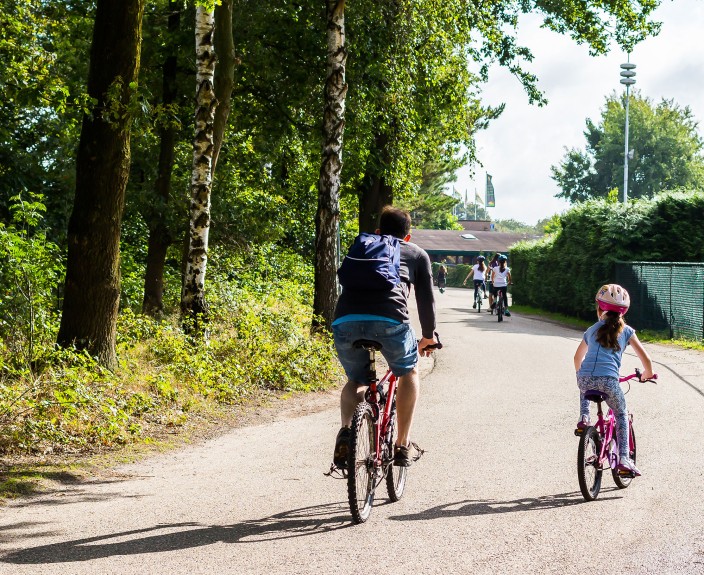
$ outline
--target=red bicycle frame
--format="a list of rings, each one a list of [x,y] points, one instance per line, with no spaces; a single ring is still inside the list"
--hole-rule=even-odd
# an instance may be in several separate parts
[[[372,408],[374,415],[375,447],[375,453],[374,468],[382,467],[382,438],[386,436],[391,418],[391,411],[395,395],[397,384],[397,378],[389,369],[386,374],[379,380],[374,379],[370,384],[365,396],[365,400],[369,403]],[[380,406],[383,402],[383,412],[381,412]],[[388,388],[384,390],[385,384],[388,384]],[[375,369],[373,363],[370,369]]]

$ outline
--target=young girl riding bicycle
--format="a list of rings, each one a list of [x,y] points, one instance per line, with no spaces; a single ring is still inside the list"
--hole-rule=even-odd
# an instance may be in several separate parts
[[[476,259],[475,265],[473,266],[463,282],[465,286],[470,276],[473,276],[474,290],[474,299],[473,308],[476,309],[477,305],[476,300],[479,288],[481,288],[485,299],[486,297],[486,289],[484,281],[487,268],[485,262],[485,257],[480,255]]]
[[[598,321],[585,332],[574,356],[574,362],[580,394],[580,418],[577,424],[577,429],[584,429],[590,426],[589,412],[590,402],[584,396],[586,391],[595,390],[607,394],[607,403],[614,412],[617,429],[617,437],[620,453],[619,470],[629,472],[636,476],[642,475],[629,456],[628,423],[628,415],[624,394],[619,383],[619,371],[624,350],[630,344],[641,362],[643,367],[641,379],[645,380],[653,377],[651,360],[635,333],[634,329],[626,324],[623,318],[630,305],[630,296],[624,288],[616,284],[609,284],[601,287],[596,295]]]

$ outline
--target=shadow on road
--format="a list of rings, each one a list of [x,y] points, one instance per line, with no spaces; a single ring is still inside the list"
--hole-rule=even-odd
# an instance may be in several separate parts
[[[467,500],[435,506],[419,513],[389,517],[389,519],[399,521],[410,521],[436,519],[452,517],[465,517],[494,514],[545,510],[570,506],[585,503],[581,493],[576,492],[562,494],[542,496],[537,498],[520,498],[506,501],[488,500]],[[619,498],[614,496],[608,497],[601,496],[596,502]]]
[[[86,561],[120,555],[129,555],[175,551],[220,543],[246,543],[293,538],[319,534],[351,526],[347,507],[342,502],[323,505],[303,508],[273,515],[259,520],[245,521],[231,525],[219,526],[208,526],[195,523],[160,524],[152,527],[51,544],[14,551],[0,558],[0,562],[18,564],[44,564]]]

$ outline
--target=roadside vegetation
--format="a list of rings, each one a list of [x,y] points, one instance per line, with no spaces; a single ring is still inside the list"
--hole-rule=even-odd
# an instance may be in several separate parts
[[[511,247],[511,266],[514,285],[512,291],[516,304],[545,307],[549,311],[587,319],[592,316],[594,307],[594,294],[600,285],[613,281],[615,261],[677,262],[700,262],[704,260],[704,192],[697,190],[664,192],[651,200],[634,200],[625,205],[618,203],[615,196],[605,200],[593,200],[578,204],[561,216],[559,230],[542,240],[519,243]],[[546,287],[551,288],[551,296],[547,301],[544,296]]]
[[[217,253],[211,270],[211,312],[207,344],[188,335],[180,326],[177,306],[180,286],[177,275],[166,286],[165,300],[171,305],[159,320],[136,312],[131,294],[140,293],[142,273],[128,247],[123,256],[123,302],[118,322],[117,369],[109,372],[85,351],[60,348],[54,344],[58,327],[56,279],[61,273],[62,261],[55,246],[38,229],[43,207],[40,201],[17,210],[16,226],[0,227],[0,318],[0,452],[6,465],[0,468],[0,495],[28,493],[44,477],[67,480],[66,471],[78,460],[126,446],[162,445],[215,423],[232,420],[233,408],[287,393],[318,391],[335,384],[341,377],[328,333],[310,334],[312,269],[300,256],[268,245],[232,253]]]

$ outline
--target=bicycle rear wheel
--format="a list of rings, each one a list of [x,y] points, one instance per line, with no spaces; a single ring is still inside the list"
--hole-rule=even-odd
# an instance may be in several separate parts
[[[477,308],[477,312],[480,313],[481,311],[482,300],[481,293],[480,294],[478,290],[475,296],[475,301]]]
[[[581,492],[586,501],[591,501],[596,499],[600,491],[602,476],[602,470],[599,465],[599,456],[601,449],[601,439],[596,428],[593,426],[586,429],[580,439],[578,450],[577,465],[578,479]]]
[[[617,469],[612,469],[612,476],[616,485],[620,489],[625,489],[630,485],[633,478],[632,477],[620,475]],[[633,448],[629,450],[629,454],[632,461],[636,464],[636,439],[634,430],[632,424],[629,419],[629,431]]]
[[[348,497],[350,508],[354,523],[358,524],[367,520],[371,512],[374,498],[374,470],[375,448],[375,434],[372,407],[366,402],[362,402],[356,408],[352,422],[350,443],[348,457]]]
[[[503,320],[504,310],[503,297],[501,293],[499,292],[498,298],[499,298],[496,305],[496,310],[498,321],[498,322],[502,322]]]
[[[392,432],[390,435],[390,439],[386,447],[389,455],[388,466],[386,472],[386,484],[389,498],[393,503],[401,499],[405,489],[408,467],[393,466],[394,447],[397,436],[397,427],[396,429],[397,420],[396,411],[394,406],[391,417]]]

